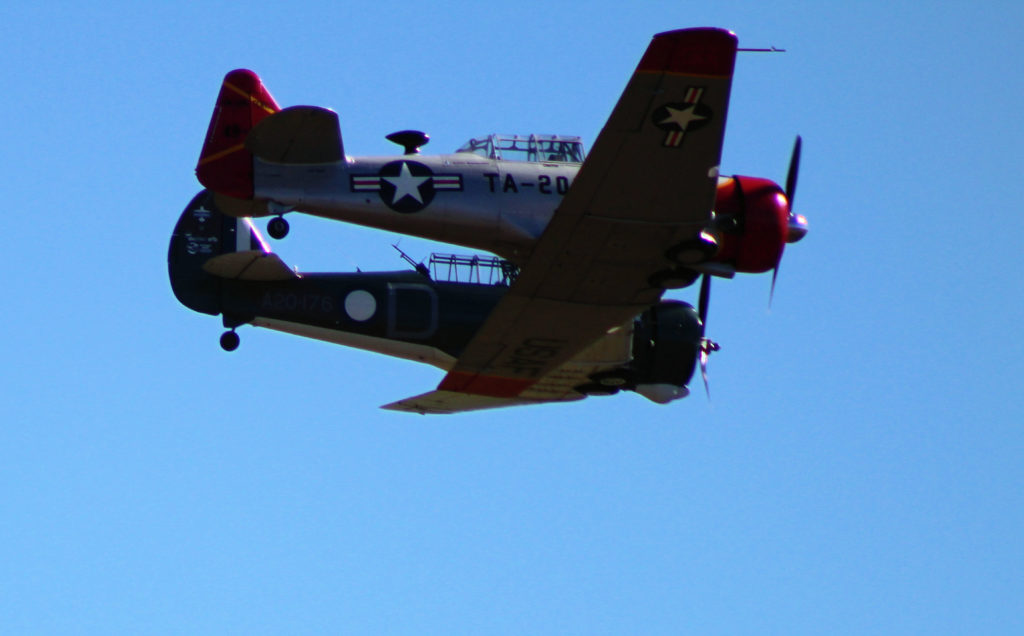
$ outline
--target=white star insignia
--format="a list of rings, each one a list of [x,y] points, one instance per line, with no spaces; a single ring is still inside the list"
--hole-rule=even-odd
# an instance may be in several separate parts
[[[677,109],[670,106],[665,107],[670,115],[658,123],[662,124],[673,123],[677,125],[681,130],[685,131],[690,123],[701,120],[706,119],[706,116],[697,114],[694,111],[696,104],[692,104],[683,109]]]
[[[386,176],[380,177],[395,186],[395,193],[391,204],[395,204],[406,196],[410,196],[419,203],[423,205],[423,200],[419,190],[420,186],[432,177],[418,177],[411,174],[408,163],[403,162],[399,176]]]

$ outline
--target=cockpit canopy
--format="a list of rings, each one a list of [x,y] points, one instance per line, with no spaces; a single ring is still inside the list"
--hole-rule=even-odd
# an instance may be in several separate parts
[[[582,163],[585,155],[581,137],[558,135],[503,135],[493,134],[489,136],[471,139],[455,152],[462,153],[470,153],[491,159],[511,161]]]

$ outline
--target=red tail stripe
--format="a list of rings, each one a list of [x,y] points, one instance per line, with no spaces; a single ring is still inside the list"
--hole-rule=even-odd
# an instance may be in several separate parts
[[[238,69],[227,74],[220,89],[196,171],[199,181],[210,190],[238,198],[251,199],[254,192],[252,157],[245,149],[244,142],[250,130],[263,119],[281,109],[257,76],[253,71]]]

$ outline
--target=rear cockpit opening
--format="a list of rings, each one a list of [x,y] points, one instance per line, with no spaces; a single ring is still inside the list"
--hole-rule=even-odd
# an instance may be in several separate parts
[[[471,139],[455,152],[460,153],[471,153],[488,159],[527,162],[547,162],[578,164],[582,163],[585,157],[584,148],[580,137],[561,135],[505,135],[493,134],[488,136]]]
[[[432,253],[428,264],[432,280],[441,281],[490,285],[509,286],[517,277],[519,269],[515,264],[493,256],[474,256]]]

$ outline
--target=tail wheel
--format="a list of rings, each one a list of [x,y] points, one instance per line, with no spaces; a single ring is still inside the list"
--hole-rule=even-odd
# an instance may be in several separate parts
[[[232,330],[223,333],[220,338],[220,346],[224,351],[231,352],[237,349],[240,343],[240,339],[236,332]]]
[[[288,221],[279,216],[270,220],[267,227],[268,234],[277,241],[286,237],[290,228]]]

